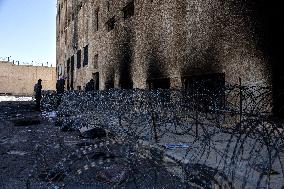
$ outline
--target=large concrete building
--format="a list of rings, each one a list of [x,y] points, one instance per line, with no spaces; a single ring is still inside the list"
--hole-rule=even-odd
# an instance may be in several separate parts
[[[244,85],[253,85],[274,86],[277,92],[283,91],[283,71],[281,67],[280,54],[278,40],[281,35],[278,26],[279,18],[279,4],[273,4],[263,0],[136,0],[58,0],[57,5],[57,77],[65,76],[67,89],[82,89],[91,78],[95,79],[97,89],[118,88],[177,88],[186,87],[192,80],[209,79],[223,82],[238,83],[240,77]]]
[[[43,90],[55,90],[56,80],[56,68],[52,67],[41,66],[21,65],[16,65],[10,62],[0,61],[0,94],[7,94],[21,96],[33,96],[34,86],[38,79],[42,79]]]

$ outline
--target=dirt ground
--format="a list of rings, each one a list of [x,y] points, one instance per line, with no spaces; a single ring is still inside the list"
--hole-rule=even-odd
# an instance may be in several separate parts
[[[0,102],[0,157],[1,155],[0,167],[1,171],[0,176],[0,188],[6,189],[11,188],[27,188],[29,184],[29,175],[34,177],[33,173],[37,168],[38,156],[38,151],[43,150],[41,153],[51,153],[47,156],[50,166],[64,156],[64,152],[57,151],[56,145],[58,145],[58,141],[65,136],[58,136],[59,129],[41,117],[41,112],[35,111],[35,106],[34,102]],[[39,149],[46,146],[45,150]],[[54,146],[53,150],[49,150]]]
[[[155,165],[150,161],[144,159],[138,160],[136,157],[131,163],[131,157],[124,157],[125,146],[116,146],[114,144],[104,148],[102,142],[108,144],[105,139],[86,139],[79,137],[79,131],[63,132],[53,123],[42,117],[42,113],[35,110],[35,102],[0,102],[0,189],[29,189],[33,188],[37,189],[44,188],[72,188],[76,189],[85,188],[167,188],[189,188],[183,184],[177,178],[166,171],[163,166]],[[102,148],[96,148],[97,143]],[[116,175],[116,177],[110,176],[111,174]]]

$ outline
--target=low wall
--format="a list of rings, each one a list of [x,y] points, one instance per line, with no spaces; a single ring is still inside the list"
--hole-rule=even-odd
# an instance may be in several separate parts
[[[37,83],[38,79],[42,79],[43,90],[55,90],[56,82],[56,67],[51,67],[23,65],[15,65],[9,62],[0,62],[0,94],[6,94],[18,96],[33,96],[34,88],[35,83]]]

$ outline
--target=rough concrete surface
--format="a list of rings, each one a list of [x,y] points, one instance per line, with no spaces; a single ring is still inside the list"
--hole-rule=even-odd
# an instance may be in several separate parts
[[[34,90],[34,85],[38,79],[42,79],[43,90],[55,90],[56,80],[56,67],[39,66],[23,65],[18,65],[11,63],[13,62],[0,61],[0,71],[1,69],[0,76],[1,80],[0,81],[0,94],[7,94],[21,96],[33,96]]]

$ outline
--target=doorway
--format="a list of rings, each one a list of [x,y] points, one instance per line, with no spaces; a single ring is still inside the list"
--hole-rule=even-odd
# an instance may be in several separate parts
[[[191,96],[195,96],[199,97],[195,100],[198,100],[199,105],[203,107],[205,111],[206,110],[210,110],[208,109],[213,107],[219,109],[223,108],[224,107],[225,101],[225,74],[223,73],[214,73],[210,74],[204,74],[200,75],[186,76],[182,77],[183,90],[187,91],[185,92]]]
[[[95,90],[99,90],[100,86],[99,85],[100,80],[99,79],[99,72],[95,72],[97,73],[92,73],[92,77],[94,80]]]
[[[150,79],[147,81],[148,89],[152,90],[157,89],[169,89],[170,87],[170,78],[161,78],[159,79]]]
[[[74,54],[71,58],[71,67],[70,80],[71,80],[70,83],[70,89],[73,90],[74,90]]]

